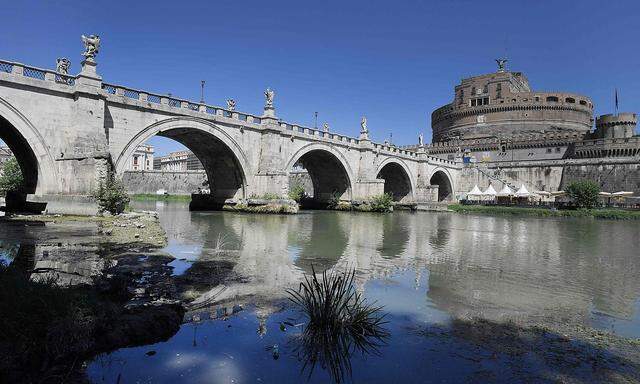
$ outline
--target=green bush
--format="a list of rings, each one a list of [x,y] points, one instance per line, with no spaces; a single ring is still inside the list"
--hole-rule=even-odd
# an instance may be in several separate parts
[[[100,182],[98,188],[93,195],[97,201],[100,208],[100,213],[108,212],[115,215],[124,212],[125,209],[130,200],[123,183],[111,175],[104,182]]]
[[[18,191],[22,189],[24,182],[22,172],[17,161],[14,156],[7,161],[3,164],[0,174],[0,196],[5,196],[8,191]]]
[[[393,200],[393,196],[388,193],[381,194],[383,195],[376,196],[372,198],[369,204],[371,207],[371,211],[376,212],[390,212],[392,209]]]
[[[329,209],[333,209],[337,208],[340,204],[340,202],[341,194],[338,192],[334,192],[331,196],[327,203],[327,208]]]
[[[303,200],[302,199],[306,197],[306,195],[304,187],[300,184],[295,184],[290,190],[288,195],[290,199],[291,199],[299,203]]]
[[[278,195],[274,193],[266,193],[262,195],[261,199],[268,200],[278,200],[282,198]]]
[[[578,207],[590,209],[598,205],[598,197],[600,190],[600,188],[598,184],[590,180],[582,180],[580,181],[573,182],[568,185],[565,190],[567,193]]]

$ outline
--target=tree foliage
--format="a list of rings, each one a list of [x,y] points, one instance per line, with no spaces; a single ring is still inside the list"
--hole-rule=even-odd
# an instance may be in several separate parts
[[[393,197],[390,193],[386,193],[373,197],[370,202],[371,210],[375,212],[390,212],[392,207],[393,201]]]
[[[101,212],[108,212],[115,215],[124,212],[125,209],[130,200],[123,183],[112,175],[109,175],[104,182],[100,182],[98,187],[93,196],[97,201]]]
[[[290,190],[288,196],[289,194],[289,198],[299,203],[303,200],[302,199],[306,197],[306,195],[304,187],[300,184],[295,184]]]
[[[583,180],[570,183],[565,189],[567,193],[573,200],[576,205],[581,208],[591,209],[598,205],[598,199],[600,188],[598,184],[590,180]]]
[[[17,191],[21,190],[24,185],[24,180],[21,169],[15,157],[11,157],[8,161],[5,162],[0,171],[0,196],[4,196],[9,191]]]

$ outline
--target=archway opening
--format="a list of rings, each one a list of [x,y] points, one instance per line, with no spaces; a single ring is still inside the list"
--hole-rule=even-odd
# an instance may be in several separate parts
[[[301,186],[305,189],[305,195],[301,202],[301,208],[326,208],[336,204],[340,201],[351,201],[351,183],[348,174],[346,170],[340,161],[335,155],[328,151],[320,149],[315,149],[306,153],[297,160],[290,171],[289,184],[289,191]]]
[[[38,184],[39,168],[38,160],[25,137],[6,119],[0,115],[0,163],[2,168],[14,157],[17,162],[21,172],[23,181],[19,187],[12,191],[6,192],[6,196],[2,196],[5,200],[6,210],[9,211],[41,211],[40,204],[31,204],[34,206],[27,206],[26,199],[27,194],[31,194],[36,192]]]
[[[405,203],[409,202],[412,198],[412,191],[411,182],[409,176],[403,167],[397,163],[391,162],[383,166],[378,173],[377,178],[385,180],[384,187],[384,193],[388,193],[393,197],[393,201]]]
[[[430,180],[430,185],[438,185],[438,201],[448,201],[452,200],[453,196],[453,189],[449,178],[445,172],[441,171],[436,171],[432,176]]]
[[[135,148],[122,168],[123,180],[128,192],[133,195],[180,195],[192,197],[191,208],[200,210],[211,209],[220,209],[226,202],[245,198],[245,178],[244,171],[232,150],[217,137],[210,133],[196,128],[177,128],[163,131]]]

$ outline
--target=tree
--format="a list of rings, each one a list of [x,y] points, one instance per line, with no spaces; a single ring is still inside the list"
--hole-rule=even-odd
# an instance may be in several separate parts
[[[21,190],[24,184],[24,181],[21,169],[15,157],[11,157],[8,161],[5,162],[0,171],[0,196],[5,196],[8,191],[17,191]]]
[[[567,193],[578,207],[583,208],[590,209],[597,206],[600,189],[598,184],[590,180],[583,180],[570,183],[565,189]]]
[[[111,174],[106,179],[104,182],[100,182],[98,188],[93,194],[98,203],[101,212],[108,212],[115,215],[124,212],[125,209],[130,200],[123,183]]]

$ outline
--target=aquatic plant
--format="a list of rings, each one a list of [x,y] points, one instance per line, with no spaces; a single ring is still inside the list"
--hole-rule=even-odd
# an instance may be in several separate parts
[[[288,289],[289,298],[302,312],[308,320],[300,338],[300,343],[296,349],[303,362],[302,371],[309,370],[309,378],[317,363],[327,368],[332,378],[338,383],[351,376],[351,366],[350,359],[353,353],[359,350],[362,354],[375,353],[384,343],[389,334],[384,327],[385,322],[382,307],[367,303],[360,293],[355,289],[354,282],[355,270],[344,273],[330,272],[324,271],[319,279],[312,265],[312,276],[306,276],[297,289]]]

